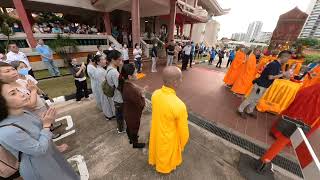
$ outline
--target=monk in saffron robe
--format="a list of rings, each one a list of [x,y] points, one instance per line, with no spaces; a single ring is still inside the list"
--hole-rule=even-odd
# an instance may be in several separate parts
[[[244,48],[242,48],[237,51],[234,59],[229,69],[224,78],[224,83],[225,81],[226,85],[231,86],[233,85],[239,75],[241,70],[241,66],[244,62],[245,61],[245,57]]]
[[[152,118],[150,134],[149,151],[149,164],[154,165],[157,171],[161,173],[169,173],[182,163],[182,153],[187,143],[189,138],[188,119],[188,115],[187,110],[185,105],[176,95],[176,90],[181,83],[182,79],[182,75],[180,69],[176,67],[172,66],[167,66],[163,71],[163,78],[164,84],[162,88],[155,91],[152,96]]]
[[[305,88],[313,85],[316,84],[320,83],[320,64],[317,65],[317,66],[313,68],[310,72],[308,72],[303,81],[303,84],[301,88]]]
[[[255,78],[257,70],[256,67],[256,53],[257,55],[258,51],[254,51],[254,53],[250,54],[250,55],[248,54],[252,52],[250,50],[247,54],[247,59],[245,63],[244,67],[239,75],[232,88],[231,91],[237,94],[245,95],[250,89],[252,85],[252,82]]]
[[[318,83],[311,86],[301,89],[297,94],[294,100],[287,109],[282,112],[281,114],[293,118],[300,120],[304,121],[303,122],[311,127],[311,131],[307,134],[307,137],[317,129],[319,128],[320,124],[320,83]],[[277,127],[279,121],[276,121],[273,125],[271,129],[271,133],[273,136],[278,138],[282,135],[280,131],[278,131],[276,127]],[[289,139],[288,144],[290,141]]]

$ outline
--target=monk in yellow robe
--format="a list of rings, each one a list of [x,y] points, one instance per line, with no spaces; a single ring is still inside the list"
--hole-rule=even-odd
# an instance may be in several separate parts
[[[256,55],[258,52],[256,49],[253,53],[249,52],[251,51],[247,52],[252,54],[248,55],[247,53],[246,60],[244,67],[239,75],[232,88],[231,91],[237,94],[245,95],[250,89],[252,86],[252,82],[255,78],[257,70],[256,67]]]
[[[320,64],[319,64],[311,70],[306,76],[303,81],[303,85],[302,85],[301,89],[304,88],[320,83]]]
[[[235,57],[229,69],[224,78],[224,82],[229,86],[232,86],[239,75],[241,70],[241,65],[244,63],[245,59],[245,54],[243,50],[241,49],[239,49],[236,53]]]
[[[156,170],[161,173],[169,173],[182,163],[182,153],[187,143],[189,138],[188,119],[188,115],[187,110],[185,105],[176,95],[175,91],[181,82],[182,80],[182,75],[180,69],[176,67],[172,66],[167,66],[163,71],[163,78],[164,84],[162,88],[155,91],[152,96],[152,118],[150,134],[149,151],[149,164],[155,166]]]

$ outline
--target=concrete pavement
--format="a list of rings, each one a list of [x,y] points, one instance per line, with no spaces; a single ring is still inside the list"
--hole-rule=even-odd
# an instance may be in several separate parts
[[[93,101],[83,102],[79,104],[72,101],[69,101],[57,106],[59,112],[59,116],[71,115],[74,125],[75,133],[58,141],[57,144],[66,143],[69,145],[69,150],[65,153],[68,158],[75,155],[83,155],[89,171],[90,179],[95,180],[151,180],[176,180],[240,180],[244,179],[238,172],[237,167],[240,155],[240,152],[232,148],[210,133],[202,129],[191,123],[189,124],[190,134],[190,140],[183,155],[184,163],[169,175],[163,175],[156,172],[152,166],[148,165],[148,152],[147,148],[142,150],[133,149],[129,143],[126,134],[117,134],[116,129],[116,120],[108,121],[105,120],[102,113],[97,110]],[[147,142],[149,134],[151,115],[148,111],[143,114],[140,130],[140,141]],[[276,172],[276,179],[288,179]],[[61,133],[65,133],[64,126],[58,130]]]

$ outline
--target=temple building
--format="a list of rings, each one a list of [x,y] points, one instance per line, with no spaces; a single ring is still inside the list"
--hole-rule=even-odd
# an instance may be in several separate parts
[[[302,11],[297,7],[295,7],[295,8],[284,14],[280,15],[277,25],[274,31],[272,36],[270,45],[274,47],[278,47],[279,45],[284,46],[289,45],[296,41],[303,27],[305,22],[309,15]]]

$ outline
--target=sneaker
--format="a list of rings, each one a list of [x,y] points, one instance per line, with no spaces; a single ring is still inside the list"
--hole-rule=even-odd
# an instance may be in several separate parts
[[[257,114],[255,113],[247,113],[246,111],[246,114],[255,119],[257,119]]]
[[[53,134],[52,139],[56,139],[60,137],[62,135],[60,134]]]
[[[145,147],[145,143],[141,143],[135,142],[137,143],[133,143],[133,148],[136,148],[141,149]]]
[[[124,130],[120,131],[117,127],[117,133],[120,134],[127,132]]]
[[[246,119],[247,117],[246,118],[246,113],[242,112],[241,113],[238,109],[237,111],[237,113],[242,119]]]
[[[62,126],[62,123],[55,123],[51,126],[50,130],[53,131],[56,129],[57,129]]]

